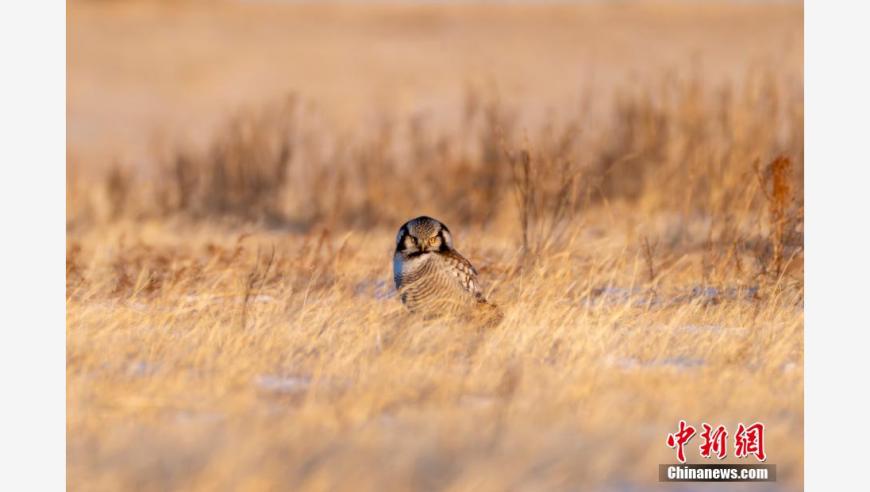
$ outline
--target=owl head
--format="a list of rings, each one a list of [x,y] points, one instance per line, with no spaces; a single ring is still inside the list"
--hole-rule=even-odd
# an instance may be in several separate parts
[[[408,257],[413,257],[427,253],[448,251],[453,248],[452,238],[449,230],[445,224],[433,218],[425,216],[421,216],[407,222],[400,227],[396,239],[396,252]]]

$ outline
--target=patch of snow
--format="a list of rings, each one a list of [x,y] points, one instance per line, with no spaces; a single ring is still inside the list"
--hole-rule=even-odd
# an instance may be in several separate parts
[[[354,288],[354,292],[358,295],[367,297],[371,297],[377,300],[386,300],[392,298],[395,294],[393,286],[387,282],[381,279],[376,280],[370,280],[357,283]]]
[[[625,371],[654,368],[671,369],[679,371],[701,367],[705,364],[705,360],[686,357],[673,357],[657,360],[645,361],[632,357],[621,357],[611,356],[604,360],[605,365],[616,367]]]
[[[266,375],[261,375],[254,379],[254,384],[262,390],[273,393],[284,394],[291,394],[303,392],[309,388],[312,379],[308,376],[288,376]]]
[[[216,412],[197,412],[189,410],[183,410],[175,413],[175,419],[184,422],[205,422],[209,423],[218,422],[224,420],[224,415]]]
[[[473,410],[487,410],[492,408],[498,404],[500,400],[496,397],[485,395],[462,395],[459,402],[461,406],[467,407]]]
[[[134,377],[144,377],[149,376],[153,374],[157,371],[157,366],[148,363],[143,361],[133,361],[128,365],[127,370],[127,374]]]

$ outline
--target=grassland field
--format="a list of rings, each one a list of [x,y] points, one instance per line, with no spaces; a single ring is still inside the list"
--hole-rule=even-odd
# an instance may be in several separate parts
[[[764,490],[801,490],[803,466],[803,140],[802,8],[800,3],[666,2],[551,4],[321,4],[265,2],[74,2],[68,5],[67,318],[67,470],[70,490],[613,490],[681,489],[657,482],[657,465],[676,460],[664,439],[679,423],[766,423],[766,463],[777,464],[778,481]],[[391,258],[398,225],[423,213],[449,224],[458,250],[477,266],[485,292],[505,313],[501,324],[486,328],[444,320],[421,320],[406,312],[393,291]],[[690,462],[700,462],[696,444],[687,448]]]

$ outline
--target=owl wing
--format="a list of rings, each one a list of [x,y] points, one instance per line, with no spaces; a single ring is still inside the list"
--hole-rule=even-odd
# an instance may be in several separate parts
[[[441,253],[441,257],[448,263],[450,271],[456,278],[461,288],[465,291],[470,294],[479,302],[486,302],[480,287],[477,277],[478,273],[471,263],[459,253],[453,250]]]

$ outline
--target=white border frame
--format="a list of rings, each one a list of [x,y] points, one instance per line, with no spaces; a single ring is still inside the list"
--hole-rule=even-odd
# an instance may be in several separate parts
[[[1,459],[0,490],[64,490],[66,486],[66,393],[65,268],[66,80],[66,5],[60,2],[4,2],[0,8],[0,56],[2,71],[0,82],[0,206],[3,227],[2,252],[2,317],[0,347],[0,447],[4,451]]]
[[[833,2],[829,0],[810,0],[805,3],[805,273],[805,489],[810,490],[852,490],[866,483],[868,432],[867,378],[870,345],[869,298],[868,240],[870,181],[870,65],[870,37],[867,25],[870,9],[866,2]]]

